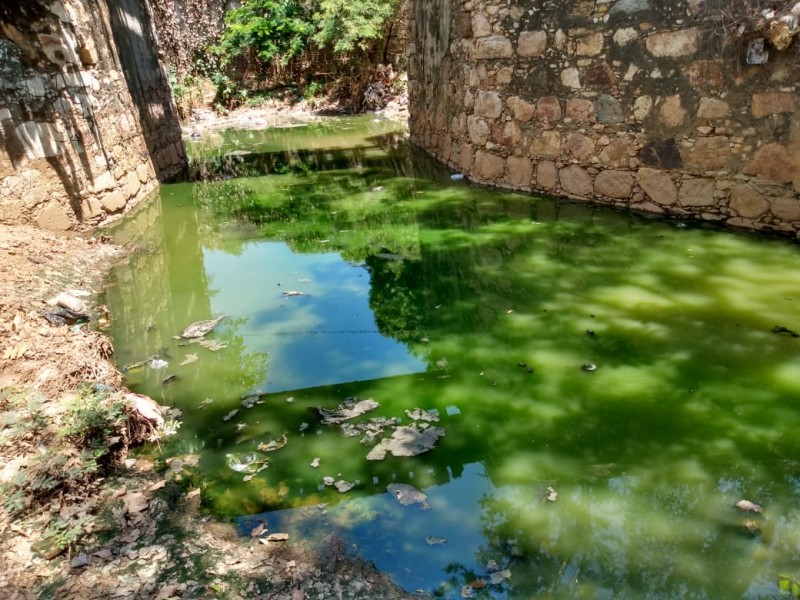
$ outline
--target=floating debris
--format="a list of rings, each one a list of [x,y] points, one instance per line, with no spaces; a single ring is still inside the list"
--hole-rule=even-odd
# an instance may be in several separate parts
[[[764,508],[760,505],[744,499],[739,501],[735,505],[735,507],[743,511],[747,512],[751,512],[762,513]]]
[[[278,450],[284,447],[288,442],[287,436],[289,432],[285,432],[278,440],[279,441],[272,440],[266,444],[262,443],[258,445],[258,450],[265,452],[270,452]]]
[[[161,359],[157,357],[152,357],[147,363],[148,368],[156,370],[167,368],[169,365],[168,361]]]
[[[545,490],[543,497],[545,501],[550,502],[554,502],[557,500],[558,494],[554,488],[548,486]]]
[[[591,337],[595,337],[595,331],[591,329],[587,329],[586,332],[587,336]]]
[[[405,409],[405,414],[411,419],[417,421],[437,422],[440,420],[438,411],[435,409],[427,410],[416,408],[412,410]]]
[[[215,352],[227,348],[228,344],[224,342],[213,340],[206,339],[202,339],[197,342],[202,346],[207,349]]]
[[[161,425],[165,422],[161,413],[162,409],[154,400],[147,396],[130,392],[124,395],[124,400],[130,404],[139,415],[157,425]]]
[[[759,522],[752,519],[746,519],[742,521],[742,526],[747,534],[754,536],[760,534],[761,530],[761,525]]]
[[[234,417],[238,412],[238,409],[234,409],[231,411],[223,417],[223,421],[228,421]]]
[[[237,432],[241,432],[245,427],[246,429],[246,424],[241,422],[239,423],[237,423],[236,428]]]
[[[427,498],[429,497],[424,492],[408,484],[402,484],[392,483],[387,486],[388,492],[392,493],[400,504],[404,506],[409,506],[415,504],[419,504],[423,511],[431,508]]]
[[[227,463],[229,468],[235,472],[246,473],[253,475],[262,471],[268,467],[268,461],[265,457],[261,457],[254,453],[249,453],[240,458],[234,454],[226,454]],[[252,477],[244,480],[249,481]]]
[[[783,334],[788,335],[795,338],[800,337],[800,334],[795,331],[785,327],[776,325],[776,326],[772,328],[771,332],[778,334]]]
[[[195,322],[185,328],[180,337],[185,339],[198,338],[202,337],[211,332],[226,315],[222,315],[213,319]]]
[[[397,428],[392,434],[391,438],[384,439],[369,452],[366,460],[383,460],[388,452],[396,457],[404,457],[415,456],[431,450],[439,439],[445,435],[445,430],[440,427],[432,427],[422,430],[412,426],[403,426]]]
[[[356,484],[342,480],[338,480],[340,481],[335,482],[334,486],[340,493],[344,493],[348,492],[354,488]]]
[[[319,468],[321,459],[318,457],[316,457],[311,461],[310,466],[313,468]]]
[[[586,363],[582,365],[581,364],[581,369],[586,372],[591,372],[595,371],[598,367],[594,364],[590,363]]]
[[[240,404],[243,408],[247,409],[251,409],[255,405],[258,400],[258,396],[250,396],[243,399]]]
[[[186,355],[186,357],[183,362],[180,363],[180,366],[185,366],[196,362],[200,359],[196,353],[191,353]]]
[[[511,571],[507,569],[499,570],[490,573],[490,579],[489,581],[490,585],[499,585],[503,583],[507,579],[511,578]]]
[[[324,478],[323,476],[323,485],[328,486],[333,486],[335,482],[334,478],[329,476],[325,476]]]
[[[210,398],[206,398],[206,399],[202,401],[199,405],[200,408],[204,408],[204,407],[213,403],[215,401],[214,400]]]
[[[369,191],[373,193],[379,192],[383,191],[384,187],[382,186],[372,186]]]
[[[324,424],[337,424],[354,418],[366,413],[379,407],[379,403],[372,399],[368,399],[359,401],[355,398],[347,398],[338,408],[331,411],[320,407],[316,409],[320,415]]]
[[[294,398],[292,397],[287,397],[286,400],[287,403],[291,403],[294,402]]]
[[[464,179],[464,174],[460,173],[455,173],[450,175],[450,179],[453,181],[460,181]]]
[[[301,433],[307,430],[309,426],[309,424],[304,422],[300,424],[299,428],[299,432],[301,432]]]
[[[174,374],[168,376],[162,380],[162,385],[168,385],[176,382],[179,380],[179,376]]]
[[[438,546],[443,545],[447,543],[447,538],[442,537],[426,536],[424,541],[430,546]]]
[[[282,293],[285,298],[301,296],[305,295],[304,292],[295,290],[289,290],[291,291],[286,291]]]
[[[350,437],[356,437],[363,434],[364,436],[361,440],[361,444],[372,444],[384,433],[385,429],[396,426],[400,423],[399,419],[395,418],[378,417],[359,423],[350,423],[346,422],[341,424],[341,429],[345,436]]]

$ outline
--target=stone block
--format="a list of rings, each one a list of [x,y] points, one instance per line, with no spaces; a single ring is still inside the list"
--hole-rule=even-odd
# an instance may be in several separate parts
[[[607,94],[600,94],[595,103],[595,115],[597,123],[619,123],[624,121],[624,117],[621,104],[616,98]]]
[[[653,107],[653,100],[651,96],[647,95],[643,95],[636,98],[634,102],[633,113],[634,118],[641,121],[648,117]]]
[[[481,38],[489,36],[492,32],[492,28],[491,24],[487,18],[483,13],[474,13],[472,17],[471,24],[472,35],[476,38]]]
[[[696,140],[692,149],[686,152],[684,156],[684,161],[687,166],[705,170],[714,170],[723,168],[727,165],[730,158],[730,152],[729,141],[726,136],[713,136],[709,137],[703,137]]]
[[[63,207],[56,202],[48,202],[33,220],[39,228],[63,231],[70,229],[72,225],[70,217]]]
[[[559,121],[562,115],[560,102],[558,98],[554,96],[541,97],[537,102],[536,107],[536,112],[537,120],[544,122],[551,123]]]
[[[686,112],[682,105],[681,94],[676,94],[666,98],[661,104],[659,111],[662,123],[669,128],[679,127],[684,123]]]
[[[598,155],[599,160],[603,165],[615,167],[628,167],[630,162],[630,141],[626,138],[616,138],[609,143]]]
[[[578,123],[592,122],[596,110],[592,101],[583,99],[566,99],[566,116]]]
[[[123,189],[123,193],[126,198],[129,199],[133,198],[139,191],[141,187],[141,183],[137,174],[135,171],[129,173],[126,179]]]
[[[614,15],[623,14],[627,15],[651,10],[651,5],[650,0],[620,0],[615,2],[609,11],[609,15]]]
[[[75,45],[70,42],[66,35],[68,30],[61,29],[61,32],[64,37],[41,33],[36,35],[40,46],[45,55],[50,62],[60,67],[79,64],[79,58],[75,50]]]
[[[800,167],[800,157],[796,157],[790,154],[786,147],[776,143],[769,143],[758,149],[753,157],[742,170],[743,174],[753,175],[763,178],[787,183],[791,183],[797,175],[797,171]]]
[[[505,161],[502,157],[496,156],[485,151],[479,150],[475,156],[475,174],[480,180],[487,181],[493,181],[502,178],[505,172]]]
[[[504,36],[494,35],[487,37],[480,38],[476,41],[475,48],[475,58],[479,60],[512,58],[513,52],[512,45],[510,40]]]
[[[576,54],[579,56],[595,56],[601,54],[603,50],[604,41],[604,37],[602,33],[600,32],[581,37],[576,42]]]
[[[745,218],[755,219],[766,213],[769,206],[768,201],[756,190],[751,186],[747,184],[734,186],[731,190],[731,196],[729,204],[730,209],[739,216]]]
[[[594,154],[595,144],[593,140],[584,134],[575,132],[568,135],[566,142],[567,149],[572,156],[581,161],[586,161]]]
[[[518,124],[514,121],[506,121],[506,122],[495,125],[492,130],[492,138],[499,144],[513,148],[516,147],[522,138],[522,132]]]
[[[92,191],[96,194],[113,189],[117,186],[117,182],[110,171],[105,171],[95,178],[92,187]]]
[[[681,206],[688,207],[693,207],[712,206],[716,204],[716,199],[714,198],[715,180],[708,178],[693,178],[684,180],[681,184],[679,191],[678,199]]]
[[[649,168],[643,167],[638,170],[636,179],[638,184],[651,200],[657,204],[663,206],[669,206],[674,204],[677,200],[677,189],[671,177],[665,172]]]
[[[463,173],[471,173],[474,163],[474,148],[469,143],[465,142],[461,144],[459,165]]]
[[[581,89],[582,87],[580,79],[580,74],[577,68],[573,67],[569,67],[562,70],[560,75],[562,84],[566,87],[574,90]]]
[[[631,27],[618,29],[613,35],[612,38],[615,43],[620,46],[625,46],[631,42],[635,41],[638,37],[638,33],[636,29]]]
[[[690,55],[697,52],[699,43],[699,29],[695,27],[671,32],[655,33],[647,37],[645,44],[648,51],[655,56],[660,57],[678,57]]]
[[[561,137],[559,131],[542,131],[533,141],[529,150],[533,156],[540,157],[555,158],[561,155]]]
[[[535,106],[517,96],[513,96],[507,99],[506,104],[513,114],[516,120],[522,122],[526,122],[533,118],[535,111]]]
[[[469,116],[467,121],[468,127],[468,133],[470,141],[477,146],[483,146],[488,140],[491,133],[491,129],[484,119],[472,115]]]
[[[116,212],[122,209],[126,206],[126,199],[123,193],[117,190],[106,194],[100,197],[100,202],[105,210],[110,213]]]
[[[543,56],[547,47],[547,35],[545,31],[524,31],[520,33],[518,41],[517,54],[522,57],[534,57]]]
[[[600,62],[586,69],[584,73],[584,85],[590,86],[594,86],[607,89],[608,87],[616,84],[617,80],[616,74],[609,64],[605,62]]]
[[[59,145],[56,139],[56,132],[50,123],[43,123],[31,121],[27,121],[20,124],[15,128],[16,138],[24,147],[26,155],[29,160],[34,160],[40,158],[56,157],[59,153]]]
[[[797,106],[797,98],[796,94],[789,92],[770,91],[752,94],[751,113],[756,118],[761,118],[772,114],[789,113],[793,113]]]
[[[544,189],[555,190],[558,184],[559,174],[558,169],[554,162],[550,161],[542,161],[536,165],[536,183]]]
[[[592,177],[584,168],[577,165],[571,165],[563,168],[559,172],[559,180],[563,189],[566,194],[583,198],[589,197],[593,193]]]
[[[498,92],[481,90],[477,92],[474,107],[474,111],[475,115],[492,119],[499,117],[502,112],[503,103]]]
[[[730,112],[730,107],[727,102],[714,98],[704,97],[700,99],[697,116],[704,119],[721,119],[727,117]]]
[[[594,186],[595,192],[601,196],[618,199],[626,199],[630,198],[634,181],[634,177],[630,172],[613,170],[604,170],[599,173],[595,179]]]
[[[726,81],[723,61],[718,58],[713,60],[700,60],[692,62],[685,70],[692,88],[703,90],[720,90],[724,89],[726,85]]]
[[[519,187],[525,187],[530,186],[533,169],[531,160],[525,157],[520,157],[512,156],[507,159],[506,172],[506,179],[511,185]]]
[[[683,160],[681,155],[675,138],[668,138],[664,139],[655,139],[647,143],[641,150],[639,156],[642,163],[648,166],[656,167],[664,169],[677,169],[683,167]]]
[[[784,222],[792,222],[800,220],[800,202],[798,199],[789,197],[780,197],[772,199],[770,208],[774,217]]]

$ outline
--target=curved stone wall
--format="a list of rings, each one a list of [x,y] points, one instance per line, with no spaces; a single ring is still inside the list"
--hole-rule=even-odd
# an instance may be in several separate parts
[[[131,206],[157,188],[159,178],[168,177],[186,161],[179,124],[165,76],[153,52],[153,60],[145,64],[142,51],[120,62],[119,40],[131,39],[130,48],[154,45],[146,0],[111,0],[112,13],[106,0],[31,0],[23,4],[12,3],[0,9],[0,157],[0,222],[11,224],[32,224],[51,229],[69,229],[82,224],[94,224]],[[131,85],[142,88],[146,101],[131,96]]]
[[[476,182],[605,203],[641,210],[724,222],[734,226],[798,233],[800,229],[800,73],[800,3],[779,15],[765,13],[733,24],[713,1],[677,0],[412,0],[409,57],[410,124],[412,141]],[[778,39],[774,24],[783,26]]]

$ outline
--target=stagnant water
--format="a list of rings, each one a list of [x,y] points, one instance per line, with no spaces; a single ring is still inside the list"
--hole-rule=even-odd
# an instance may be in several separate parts
[[[205,501],[218,515],[235,519],[243,535],[263,518],[270,530],[315,539],[333,531],[405,588],[459,599],[463,584],[486,582],[472,597],[499,598],[769,598],[800,575],[800,340],[789,331],[800,328],[800,255],[795,244],[545,199],[490,190],[455,181],[406,146],[391,124],[358,118],[280,131],[226,132],[193,148],[216,181],[170,185],[116,230],[118,240],[135,240],[145,249],[114,271],[107,298],[120,365],[158,356],[169,364],[150,363],[128,371],[128,386],[184,410],[182,427],[165,449],[169,454],[199,453]],[[367,461],[371,446],[321,421],[314,407],[336,408],[347,397],[375,399],[381,407],[355,421],[381,416],[412,422],[405,410],[437,410],[445,436],[421,456]],[[189,323],[227,314],[208,338],[225,346],[211,348],[174,339]],[[430,508],[400,504],[386,486],[391,483],[409,483],[427,494]],[[253,476],[231,469],[250,452],[270,465]],[[357,484],[346,494],[322,483],[325,476]],[[764,513],[744,513],[733,506],[742,499],[761,504]],[[259,453],[257,445],[285,441],[284,448]]]

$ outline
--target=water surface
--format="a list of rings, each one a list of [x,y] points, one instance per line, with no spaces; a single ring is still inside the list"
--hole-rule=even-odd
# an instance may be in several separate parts
[[[406,146],[390,123],[354,118],[278,132],[229,132],[195,151],[217,181],[169,185],[116,231],[119,240],[136,240],[145,249],[115,270],[107,296],[120,365],[159,356],[168,367],[129,370],[128,386],[183,409],[183,426],[165,449],[174,454],[197,452],[205,502],[219,515],[235,519],[244,534],[262,518],[271,529],[316,538],[333,531],[409,590],[423,589],[445,598],[461,598],[461,587],[508,568],[501,582],[474,591],[473,598],[762,598],[778,596],[781,577],[800,578],[800,437],[800,338],[772,331],[777,326],[800,330],[800,258],[796,244],[563,202],[490,190],[455,181]],[[432,451],[415,457],[368,461],[369,446],[320,421],[314,407],[334,408],[347,397],[374,398],[382,406],[369,416],[395,417],[408,424],[407,409],[437,410],[446,434]],[[262,455],[270,465],[247,482],[228,463],[287,433],[285,448]],[[173,339],[191,322],[227,315],[208,339],[226,345],[217,350]],[[392,482],[410,484],[427,492],[430,509],[400,505],[385,487]],[[322,484],[325,475],[357,484],[346,495]],[[733,506],[741,498],[764,505],[764,513],[742,513]]]

